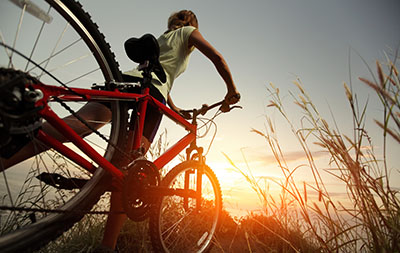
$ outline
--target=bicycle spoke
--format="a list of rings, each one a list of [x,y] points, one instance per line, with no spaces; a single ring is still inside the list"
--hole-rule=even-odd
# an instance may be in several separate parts
[[[185,212],[185,214],[181,219],[176,222],[175,221],[176,225],[174,225],[174,229],[175,231],[175,228],[178,228],[175,232],[175,236],[172,241],[169,241],[169,237],[173,234],[174,230],[170,232],[168,236],[163,239],[167,242],[168,242],[169,247],[174,248],[178,246],[187,242],[191,242],[190,238],[185,237],[190,235],[191,234],[187,232],[187,228],[188,228],[192,225],[192,221],[187,219],[186,218],[190,216],[193,213],[194,209],[193,209],[189,212]],[[177,237],[176,234],[180,234]]]
[[[41,35],[43,31],[44,27],[46,23],[47,22],[43,21],[39,32],[36,38],[34,45],[32,49],[29,58],[28,56],[29,60],[29,62],[28,60],[24,70],[26,71],[27,70],[30,63],[35,50],[38,43]],[[50,5],[47,13],[47,15],[50,13],[51,7]]]
[[[10,60],[11,56],[11,53],[13,52],[9,51],[6,47],[3,47],[7,56]],[[2,31],[0,29],[0,41],[4,44],[6,44],[4,38]],[[11,66],[12,68],[14,67],[12,66]]]
[[[36,156],[36,158],[40,158],[36,160],[36,165],[37,163],[36,170],[37,171],[36,175],[40,175],[41,174],[40,167],[40,160],[43,163],[44,167],[44,168],[48,173],[49,171],[49,170],[46,165],[43,161],[43,159],[42,155],[38,155],[40,156]],[[46,206],[45,195],[43,190],[40,191],[42,202],[43,200],[43,207],[45,207]],[[43,185],[42,181],[39,180],[40,189],[44,189],[44,185]]]
[[[38,64],[41,66],[44,62],[45,64],[43,68],[44,69],[47,69],[48,63],[49,65],[50,60],[59,54],[63,52],[77,43],[81,40],[81,38],[71,43],[62,49],[56,52],[56,50],[58,47],[68,28],[70,26],[69,23],[67,23],[64,28],[58,39],[51,52],[49,57]],[[27,71],[29,72],[38,67],[36,66],[35,66],[31,69]],[[40,78],[44,73],[44,71],[42,70],[41,74],[37,77]]]
[[[16,45],[20,31],[22,24],[26,8],[27,5],[25,3],[22,9],[18,25],[16,33],[14,39],[13,43],[12,48],[15,48],[16,46]],[[12,62],[13,54],[13,50],[9,58],[9,64],[8,66],[9,68],[13,66]]]
[[[96,68],[96,69],[90,71],[86,73],[81,75],[82,76],[78,76],[78,77],[66,82],[65,84],[69,84],[75,81],[85,77],[86,76],[87,76],[95,72],[100,70],[100,68]]]
[[[190,213],[184,213],[186,214],[177,221],[166,229],[164,233],[163,234],[162,232],[163,238],[165,234],[166,235],[165,237],[165,241],[166,239],[167,241],[172,234],[176,227],[178,227],[181,223]]]
[[[50,70],[47,70],[48,73],[50,73],[54,72],[62,68],[64,68],[79,61],[84,59],[91,55],[89,52],[88,54],[84,55],[83,55],[61,65]],[[41,77],[45,76],[47,73],[41,73],[43,74],[39,77]],[[64,81],[64,84],[68,84],[70,82],[65,83]]]

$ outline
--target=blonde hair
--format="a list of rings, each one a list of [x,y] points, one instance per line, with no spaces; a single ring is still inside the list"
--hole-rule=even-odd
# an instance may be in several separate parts
[[[188,10],[181,10],[181,11],[174,13],[169,17],[168,22],[168,31],[166,32],[172,31],[185,26],[192,26],[198,28],[198,21],[196,16],[192,11]]]

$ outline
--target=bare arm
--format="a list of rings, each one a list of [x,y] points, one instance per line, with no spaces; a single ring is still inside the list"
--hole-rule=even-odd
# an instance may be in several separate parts
[[[239,94],[234,83],[230,70],[225,60],[221,54],[206,40],[204,38],[198,30],[194,30],[189,38],[189,49],[193,46],[200,50],[208,59],[210,59],[216,68],[219,74],[225,82],[227,89],[227,93],[225,97],[225,101],[229,104],[233,104],[239,101]]]
[[[190,118],[190,114],[186,112],[182,111],[182,109],[181,109],[174,104],[172,99],[170,95],[168,93],[168,96],[167,103],[170,108],[174,111],[180,114],[185,118],[188,119]]]
[[[170,95],[168,94],[167,104],[168,104],[170,108],[174,111],[177,111],[178,108],[176,107],[172,100]]]

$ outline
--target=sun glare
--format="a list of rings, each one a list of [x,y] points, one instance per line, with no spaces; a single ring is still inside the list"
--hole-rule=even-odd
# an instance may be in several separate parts
[[[242,173],[227,162],[208,162],[210,167],[214,170],[220,183],[223,195],[224,205],[225,209],[234,216],[244,216],[251,212],[261,211],[263,205],[259,197],[256,193],[247,179]],[[278,185],[272,182],[271,179],[276,180],[276,177],[256,176],[254,178],[262,190],[275,198],[279,196],[280,191]],[[238,164],[238,167],[244,167],[243,164]]]

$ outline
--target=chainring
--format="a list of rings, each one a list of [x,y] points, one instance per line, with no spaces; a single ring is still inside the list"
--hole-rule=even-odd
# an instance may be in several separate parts
[[[134,163],[128,166],[128,173],[125,177],[123,189],[123,204],[124,210],[127,215],[131,220],[136,221],[141,221],[145,220],[148,216],[149,211],[154,200],[147,190],[151,187],[158,186],[160,185],[160,176],[157,168],[152,162],[145,160],[136,160]]]

